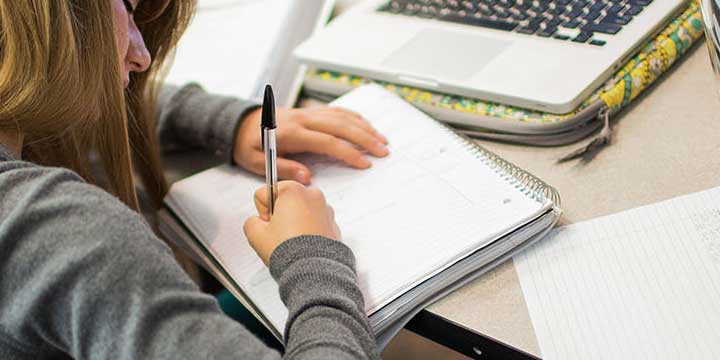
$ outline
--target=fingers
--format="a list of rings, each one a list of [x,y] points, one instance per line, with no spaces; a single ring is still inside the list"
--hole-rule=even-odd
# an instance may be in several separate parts
[[[340,160],[355,168],[364,169],[371,167],[371,163],[363,153],[349,143],[334,136],[319,132],[306,130],[300,132],[296,135],[296,139],[300,142],[307,151],[318,154],[322,154],[330,156]]]
[[[308,185],[311,181],[311,172],[306,166],[299,162],[283,158],[277,158],[278,175],[280,179],[289,180],[294,180],[302,184]]]
[[[329,107],[328,109],[338,114],[338,117],[342,117],[349,122],[351,122],[355,125],[367,131],[377,138],[382,142],[387,145],[388,141],[386,137],[381,134],[364,118],[360,114],[350,110],[342,108],[334,107]]]
[[[357,145],[364,149],[374,156],[379,157],[383,157],[388,155],[388,150],[384,143],[377,137],[367,130],[346,119],[339,117],[331,117],[329,118],[318,119],[307,125],[309,129],[335,136]]]
[[[277,158],[277,162],[278,178],[285,180],[294,180],[303,184],[310,184],[311,180],[311,172],[306,166],[299,162],[283,158]],[[265,175],[265,156],[262,151],[253,149],[251,154],[249,155],[250,159],[247,169],[254,173],[263,176]]]

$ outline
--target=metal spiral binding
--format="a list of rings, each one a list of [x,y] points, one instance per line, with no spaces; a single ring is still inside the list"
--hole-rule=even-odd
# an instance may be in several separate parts
[[[532,174],[472,141],[469,137],[454,130],[449,126],[442,123],[438,123],[447,131],[451,133],[474,155],[486,165],[514,187],[529,197],[539,202],[543,202],[548,199],[554,203],[557,207],[561,207],[561,199],[557,190]]]

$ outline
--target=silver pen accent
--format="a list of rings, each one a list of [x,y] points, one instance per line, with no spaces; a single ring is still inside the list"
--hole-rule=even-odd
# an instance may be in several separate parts
[[[261,125],[262,145],[265,156],[265,171],[268,196],[267,202],[269,215],[272,216],[275,204],[278,194],[277,154],[277,147],[275,133],[276,126],[274,94],[270,85],[266,85],[263,103],[262,112]]]
[[[265,166],[266,184],[268,191],[268,199],[269,213],[272,217],[274,211],[274,207],[278,192],[277,157],[277,150],[275,133],[275,129],[271,129],[263,128],[263,149],[265,149]]]

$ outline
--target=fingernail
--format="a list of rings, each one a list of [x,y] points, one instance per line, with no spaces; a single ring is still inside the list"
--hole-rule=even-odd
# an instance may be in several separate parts
[[[364,168],[368,168],[372,165],[371,164],[370,160],[365,157],[362,157],[359,162],[360,167]]]
[[[306,171],[301,169],[296,172],[296,176],[294,177],[298,180],[297,181],[302,183],[305,184],[309,182],[309,175]]]
[[[374,147],[379,156],[386,156],[389,152],[387,147],[383,144],[379,142],[374,143]]]

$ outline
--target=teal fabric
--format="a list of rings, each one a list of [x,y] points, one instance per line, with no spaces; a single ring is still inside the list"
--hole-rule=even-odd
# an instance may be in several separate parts
[[[225,289],[216,295],[220,307],[224,313],[247,328],[251,332],[264,342],[265,344],[278,350],[282,351],[283,346],[262,323],[255,318],[229,291]]]

